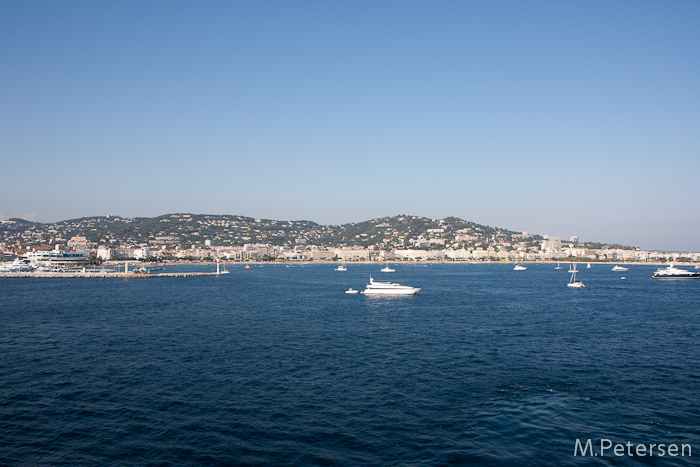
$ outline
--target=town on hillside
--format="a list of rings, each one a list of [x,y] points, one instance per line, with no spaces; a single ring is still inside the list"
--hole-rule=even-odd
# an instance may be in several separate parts
[[[0,220],[0,248],[5,262],[30,253],[57,251],[80,252],[86,263],[116,260],[169,261],[212,261],[218,259],[228,261],[474,261],[522,262],[533,261],[699,262],[700,253],[644,251],[638,248],[612,244],[579,242],[577,237],[564,240],[558,237],[537,235],[482,225],[452,217],[436,220],[410,215],[382,217],[358,223],[325,226],[308,221],[280,221],[229,215],[169,214],[151,218],[124,218],[116,216],[91,217],[51,223],[39,223],[18,219]]]

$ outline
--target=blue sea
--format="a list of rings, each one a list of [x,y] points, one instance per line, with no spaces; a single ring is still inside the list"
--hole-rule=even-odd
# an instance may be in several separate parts
[[[502,264],[394,264],[396,273],[380,273],[382,265],[350,264],[347,272],[336,272],[333,265],[262,265],[249,270],[229,265],[230,275],[200,277],[139,279],[0,279],[0,465],[7,466],[462,466],[587,466],[698,465],[700,454],[700,280],[662,281],[651,279],[654,266],[635,265],[621,274],[605,264],[579,269],[585,289],[568,288],[568,265],[557,271],[552,264],[530,264],[525,272]],[[383,297],[344,294],[349,287],[362,290],[370,277],[423,288],[417,296]],[[214,271],[214,266],[181,266],[167,271]],[[629,455],[627,443],[647,449],[645,456]],[[606,442],[624,447],[623,456],[600,447]],[[576,441],[593,446],[584,456],[576,450]],[[668,446],[676,444],[676,457]]]

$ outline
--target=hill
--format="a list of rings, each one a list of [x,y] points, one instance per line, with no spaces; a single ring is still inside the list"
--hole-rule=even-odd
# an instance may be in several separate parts
[[[527,235],[506,229],[483,225],[453,217],[435,220],[419,216],[405,215],[378,218],[361,222],[332,226],[321,225],[310,221],[285,221],[253,218],[244,216],[177,213],[148,218],[124,218],[116,216],[87,217],[51,223],[39,223],[18,219],[0,222],[0,241],[6,245],[17,243],[54,245],[63,244],[73,237],[85,237],[90,244],[111,246],[122,245],[166,245],[186,247],[204,244],[207,239],[214,245],[239,245],[259,243],[281,246],[293,246],[301,244],[311,244],[326,247],[376,247],[382,249],[410,248],[439,249],[449,245],[458,244],[468,247],[486,247],[497,244],[503,245],[536,246],[543,238],[538,235]]]

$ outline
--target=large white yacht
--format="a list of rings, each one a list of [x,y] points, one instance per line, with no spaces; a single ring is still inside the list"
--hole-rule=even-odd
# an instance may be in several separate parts
[[[610,270],[615,271],[627,271],[628,269],[628,268],[618,265],[616,265]]]
[[[374,281],[370,275],[370,283],[366,285],[366,289],[362,293],[366,295],[414,295],[421,289],[389,282],[380,282]]]
[[[660,268],[656,270],[652,276],[652,278],[663,279],[685,279],[700,278],[700,272],[689,271],[681,268],[676,268],[672,262],[667,268]]]
[[[28,260],[20,258],[16,258],[11,262],[4,262],[0,263],[0,272],[25,272],[34,270],[36,267],[35,265],[30,263]]]

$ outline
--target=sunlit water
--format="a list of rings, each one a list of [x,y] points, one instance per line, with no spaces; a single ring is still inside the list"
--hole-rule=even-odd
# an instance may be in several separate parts
[[[0,279],[0,465],[142,466],[147,465],[421,465],[696,465],[700,450],[700,281],[659,281],[651,279],[652,266],[635,266],[620,274],[601,264],[579,272],[586,289],[568,289],[568,266],[556,271],[553,265],[530,265],[526,271],[512,271],[512,265],[395,265],[396,273],[380,273],[381,265],[348,265],[348,272],[336,272],[331,265],[299,266],[268,265],[247,270],[229,265],[230,275],[212,277],[140,279]],[[692,445],[692,456],[662,457],[615,456],[611,450],[602,457],[574,457],[575,440]],[[423,288],[413,297],[373,297],[343,293],[348,288],[362,289],[370,276]],[[214,267],[179,267],[183,270],[206,270]]]

